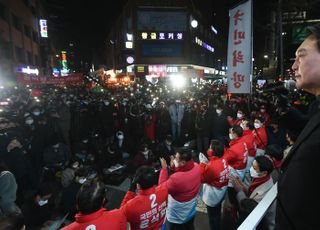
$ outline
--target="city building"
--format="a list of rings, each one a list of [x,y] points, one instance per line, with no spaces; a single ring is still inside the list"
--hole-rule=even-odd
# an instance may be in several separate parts
[[[120,72],[140,77],[159,78],[177,74],[194,78],[215,77],[224,75],[223,66],[217,66],[217,60],[220,58],[215,55],[215,48],[220,44],[218,31],[196,10],[192,1],[184,0],[175,1],[171,0],[162,1],[150,0],[129,0],[124,7],[120,16],[116,19],[106,39],[107,46],[107,58],[106,60],[108,69],[114,69],[116,73]]]
[[[45,11],[41,5],[39,0],[12,0],[8,1],[2,0],[0,2],[0,77],[7,80],[16,81],[17,76],[16,72],[22,72],[26,74],[33,74],[37,75],[42,74],[47,74],[50,64],[53,59],[50,55],[51,46],[47,36],[49,36]]]

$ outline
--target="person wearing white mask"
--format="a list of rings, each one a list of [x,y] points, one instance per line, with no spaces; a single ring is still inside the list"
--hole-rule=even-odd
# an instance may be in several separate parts
[[[217,139],[223,143],[224,143],[225,145],[228,134],[229,127],[230,127],[226,116],[222,107],[222,105],[217,105],[216,111],[216,115],[212,118],[212,128],[211,133],[212,139]]]
[[[246,198],[250,198],[254,200],[259,203],[267,193],[272,187],[274,183],[270,174],[273,170],[273,166],[272,162],[268,157],[264,156],[257,156],[253,162],[252,166],[250,169],[250,173],[252,180],[248,187],[237,177],[232,176],[230,179],[237,193],[236,197],[239,203]],[[275,225],[275,201],[269,208],[266,214],[265,219],[267,226],[268,230],[274,229]]]
[[[45,184],[41,184],[34,196],[29,200],[28,200],[23,204],[21,208],[24,218],[27,230],[28,229],[41,229],[45,223],[51,220],[51,215],[54,207],[50,199],[52,196],[53,191],[52,186],[52,185],[48,183],[43,183]]]
[[[69,213],[67,219],[70,220],[74,221],[74,217],[77,212],[76,207],[76,198],[77,194],[81,187],[87,180],[86,178],[88,174],[87,170],[83,168],[79,168],[75,170],[75,176],[72,182],[67,187],[63,189],[61,198],[61,202],[60,204],[62,209],[64,213]]]

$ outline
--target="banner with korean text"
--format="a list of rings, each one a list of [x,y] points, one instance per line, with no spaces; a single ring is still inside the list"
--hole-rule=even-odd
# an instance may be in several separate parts
[[[229,26],[228,47],[227,66],[228,64],[227,75],[228,79],[227,83],[228,87],[228,93],[249,94],[251,93],[251,84],[252,62],[252,1],[248,0],[248,1],[230,10],[229,11],[229,20],[230,18]]]

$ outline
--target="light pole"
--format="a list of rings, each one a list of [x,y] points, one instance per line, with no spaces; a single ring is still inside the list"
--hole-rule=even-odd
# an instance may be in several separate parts
[[[115,46],[114,48],[115,44],[115,40],[111,40],[110,38],[110,42],[112,51],[112,66],[114,73],[115,71]]]

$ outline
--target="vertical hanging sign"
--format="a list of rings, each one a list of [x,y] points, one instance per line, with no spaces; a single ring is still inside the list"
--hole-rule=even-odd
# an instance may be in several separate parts
[[[248,0],[248,1],[230,10],[229,11],[229,25],[228,48],[228,54],[227,58],[228,68],[227,72],[228,78],[228,93],[251,94],[251,83],[252,61],[252,1]]]

